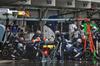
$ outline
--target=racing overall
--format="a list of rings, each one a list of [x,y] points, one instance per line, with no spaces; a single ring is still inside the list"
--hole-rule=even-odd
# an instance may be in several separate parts
[[[80,29],[80,33],[81,37],[80,35],[81,39],[83,35],[84,37],[85,33],[84,29],[82,29],[81,31]]]
[[[73,37],[73,42],[76,42],[79,37],[80,33],[79,35],[79,31],[74,31],[73,34],[72,39]]]

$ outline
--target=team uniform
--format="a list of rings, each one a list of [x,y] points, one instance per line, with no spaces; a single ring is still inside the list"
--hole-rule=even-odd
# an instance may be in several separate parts
[[[81,39],[82,37],[83,36],[85,35],[85,30],[84,29],[80,30]]]
[[[74,31],[73,34],[72,39],[73,37],[73,42],[76,42],[80,35],[79,31]]]
[[[73,53],[75,53],[75,55],[70,57],[73,59],[79,59],[81,57],[82,53],[80,50],[73,46],[67,43],[65,38],[59,33],[59,35],[56,35],[56,40],[58,40],[60,44],[59,48],[60,52],[60,59],[63,60],[64,60],[64,55],[67,56],[66,58],[69,59],[69,56]],[[65,50],[65,51],[64,52],[64,50]],[[65,54],[66,54],[67,55],[65,55]]]

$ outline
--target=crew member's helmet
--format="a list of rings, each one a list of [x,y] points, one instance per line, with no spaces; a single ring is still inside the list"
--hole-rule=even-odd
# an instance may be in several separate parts
[[[86,38],[86,36],[82,36],[82,40],[85,40]]]
[[[25,39],[23,37],[19,37],[21,38],[19,39],[23,41]]]
[[[22,51],[23,49],[23,44],[19,43],[18,44],[18,49]]]
[[[33,39],[32,42],[35,43],[37,41]]]
[[[81,44],[82,42],[82,40],[81,39],[77,39],[77,42]]]
[[[38,37],[34,40],[38,42],[41,41],[40,37]]]
[[[38,30],[37,29],[36,34],[41,34],[41,32],[42,31]]]
[[[60,31],[56,30],[55,33],[56,36],[60,36]]]
[[[85,27],[82,25],[80,25],[80,28],[83,29]]]
[[[97,31],[97,28],[96,27],[92,27],[93,32]]]
[[[49,43],[49,40],[46,38],[45,37],[44,42],[45,44]]]
[[[77,31],[77,27],[74,27],[74,30]]]

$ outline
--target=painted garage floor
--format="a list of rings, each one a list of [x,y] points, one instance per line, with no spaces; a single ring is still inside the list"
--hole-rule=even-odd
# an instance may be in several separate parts
[[[100,66],[100,62],[96,62],[96,64],[94,60],[94,62],[92,61],[66,61],[63,63],[45,63],[37,62],[29,61],[21,60],[17,61],[11,60],[4,60],[2,61],[1,59],[0,64],[0,66]]]

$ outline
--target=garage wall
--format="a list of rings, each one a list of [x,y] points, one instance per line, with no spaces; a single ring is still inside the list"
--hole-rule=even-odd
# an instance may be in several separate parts
[[[26,11],[29,11],[30,14],[32,18],[39,18],[40,17],[40,13],[39,10],[33,10],[31,9],[31,10],[26,10]],[[50,10],[50,11],[48,11],[46,18],[49,18],[51,15],[58,14],[59,12],[57,10]],[[87,18],[87,12],[82,12],[80,13],[80,17],[79,18]],[[73,14],[64,15],[64,16],[66,19],[69,19],[70,17],[74,17],[75,15]],[[99,18],[99,13],[97,13],[93,16],[93,18]],[[2,13],[0,13],[0,18],[6,18],[7,17],[2,15]],[[10,15],[9,18],[13,18],[13,16]],[[1,24],[1,21],[0,21]],[[77,14],[76,15],[77,15]],[[3,21],[2,22],[3,22]]]
[[[49,12],[48,10],[47,17],[48,19],[51,15],[55,15],[58,14],[58,11],[53,10],[55,11],[50,10]]]
[[[81,12],[80,18],[87,18],[87,12]]]
[[[39,18],[39,10],[34,10],[30,9],[32,10],[27,10],[25,11],[29,11],[30,16],[33,18]]]
[[[74,14],[67,14],[69,15],[65,15],[65,19],[69,19],[70,17],[74,17]]]
[[[40,11],[39,10],[26,10],[26,11],[29,11],[29,12],[32,18],[39,18],[40,17]],[[58,14],[58,11],[55,10],[53,11],[53,10],[48,11],[47,15],[46,15],[46,18],[49,18],[51,15]],[[42,11],[41,13],[43,13]],[[42,15],[42,14],[41,15]]]
[[[92,17],[95,18],[99,18],[99,13],[97,13]]]
[[[32,17],[35,18],[39,18],[39,10],[27,10],[25,11],[29,11]],[[46,18],[50,17],[51,15],[58,14],[58,11],[54,10],[49,10],[51,11],[48,11]],[[87,12],[81,12],[80,14],[80,18],[87,18]],[[74,17],[74,14],[70,14],[63,16],[67,19],[71,18],[69,17]],[[97,13],[92,17],[95,18],[99,18],[99,13]]]

